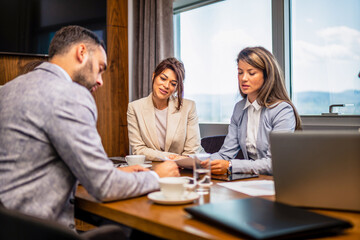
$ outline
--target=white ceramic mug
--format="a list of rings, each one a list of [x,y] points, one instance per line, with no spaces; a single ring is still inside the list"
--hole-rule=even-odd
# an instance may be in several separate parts
[[[145,160],[145,155],[127,155],[125,158],[126,161],[129,166],[135,165],[139,165],[144,164]]]
[[[188,179],[179,177],[165,177],[159,179],[160,189],[163,195],[166,199],[173,200],[179,200],[183,198],[186,194],[186,190],[187,188],[186,186],[189,181]]]

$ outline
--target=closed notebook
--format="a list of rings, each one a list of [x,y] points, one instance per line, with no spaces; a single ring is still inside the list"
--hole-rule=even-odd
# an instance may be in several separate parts
[[[347,228],[352,227],[351,223],[346,221],[326,216],[288,205],[259,198],[248,198],[244,199],[238,199],[215,203],[206,204],[193,207],[184,208],[185,210],[195,217],[210,223],[215,227],[227,228],[240,237],[245,237],[255,239],[280,239],[315,236],[319,234],[328,233],[332,234]]]

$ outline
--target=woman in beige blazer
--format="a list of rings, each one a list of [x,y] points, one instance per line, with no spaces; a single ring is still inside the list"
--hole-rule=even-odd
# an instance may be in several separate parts
[[[133,154],[138,154],[145,155],[148,160],[161,160],[174,154],[179,155],[187,155],[197,153],[202,149],[200,143],[200,135],[195,103],[191,100],[183,99],[183,82],[185,75],[184,65],[175,58],[169,58],[162,61],[156,68],[152,76],[153,86],[153,92],[147,97],[129,103],[127,114],[129,139]]]

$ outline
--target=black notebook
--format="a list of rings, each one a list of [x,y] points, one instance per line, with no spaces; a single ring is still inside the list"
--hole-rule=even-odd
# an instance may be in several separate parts
[[[245,199],[238,199],[215,203],[206,204],[193,207],[184,208],[185,210],[195,217],[209,222],[215,227],[224,227],[232,231],[234,234],[254,239],[280,239],[315,236],[326,233],[336,233],[346,228],[352,227],[351,223],[346,221],[326,216],[288,205],[259,198],[247,198]]]

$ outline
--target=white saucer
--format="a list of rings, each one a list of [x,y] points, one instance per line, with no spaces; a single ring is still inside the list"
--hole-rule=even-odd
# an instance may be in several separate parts
[[[190,203],[199,198],[199,196],[196,192],[192,192],[187,195],[186,197],[179,199],[172,200],[166,199],[163,195],[161,191],[156,191],[158,192],[153,192],[147,195],[148,198],[156,203],[160,204],[169,205],[174,205]]]
[[[144,168],[150,168],[153,166],[150,164],[138,164]],[[115,167],[128,167],[128,164],[124,163],[126,164],[123,164],[115,165]]]
[[[139,165],[145,168],[150,168],[153,166],[150,164],[141,164]]]

